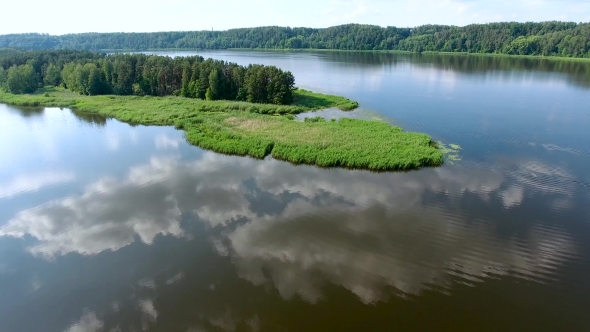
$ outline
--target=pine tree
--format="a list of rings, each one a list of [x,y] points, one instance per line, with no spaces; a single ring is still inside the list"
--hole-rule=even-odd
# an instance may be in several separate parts
[[[210,74],[209,77],[209,87],[207,91],[207,97],[206,95],[207,100],[216,100],[220,96],[222,92],[221,79],[219,71],[217,69],[213,69]]]
[[[182,78],[182,85],[180,95],[184,97],[192,97],[191,89],[189,88],[190,80],[190,75],[189,70],[190,70],[188,66],[183,67]]]

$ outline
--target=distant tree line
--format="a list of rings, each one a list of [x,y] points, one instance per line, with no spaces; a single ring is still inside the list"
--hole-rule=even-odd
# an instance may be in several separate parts
[[[0,36],[0,48],[43,49],[120,50],[177,49],[224,49],[235,48],[278,49],[325,49],[348,50],[397,50],[417,52],[457,52],[578,57],[590,57],[590,23],[553,22],[521,23],[512,22],[468,25],[464,27],[436,25],[426,25],[413,28],[382,27],[370,25],[349,24],[322,29],[278,27],[267,27],[236,29],[220,31],[163,32],[151,33],[89,33],[54,36],[43,34],[16,34]]]
[[[84,95],[101,95],[105,94],[166,96],[173,95],[211,100],[235,100],[259,103],[288,104],[292,103],[295,80],[292,74],[272,66],[255,65],[241,66],[233,63],[210,59],[197,56],[172,58],[164,56],[137,54],[118,54],[110,55],[68,50],[36,51],[2,50],[0,54],[0,85],[12,93],[32,93],[42,84],[57,86],[60,85]]]

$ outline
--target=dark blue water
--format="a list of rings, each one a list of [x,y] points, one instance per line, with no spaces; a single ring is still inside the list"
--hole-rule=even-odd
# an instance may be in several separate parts
[[[404,173],[382,173],[298,166],[283,162],[221,155],[190,146],[175,128],[132,126],[113,120],[57,109],[20,109],[0,104],[0,304],[0,331],[285,331],[434,330],[451,331],[585,331],[590,329],[586,316],[590,301],[590,134],[590,63],[511,58],[355,53],[289,53],[210,51],[197,54],[244,64],[255,63],[272,64],[293,72],[300,87],[344,96],[359,101],[362,108],[345,116],[383,118],[408,130],[422,131],[447,145],[458,144],[462,150],[443,167]]]

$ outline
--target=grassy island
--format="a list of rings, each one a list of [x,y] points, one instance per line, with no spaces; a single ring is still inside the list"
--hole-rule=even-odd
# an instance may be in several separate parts
[[[16,95],[0,91],[0,103],[22,106],[37,106],[70,108],[99,114],[132,124],[174,126],[185,131],[187,141],[197,146],[222,153],[263,158],[269,155],[277,159],[299,164],[308,164],[326,167],[344,167],[374,170],[406,170],[443,164],[443,154],[427,134],[405,132],[399,128],[380,121],[370,121],[344,118],[337,121],[326,121],[320,118],[312,118],[305,121],[295,121],[293,114],[333,107],[348,110],[356,108],[358,104],[345,98],[321,94],[298,89],[294,91],[293,103],[289,105],[277,105],[230,101],[212,101],[172,96],[159,97],[145,96],[84,96],[59,88],[48,87],[33,94]]]
[[[97,114],[133,124],[174,126],[185,131],[185,138],[192,144],[221,153],[263,158],[270,155],[277,159],[299,164],[309,164],[327,167],[344,167],[377,170],[402,170],[439,165],[443,163],[443,151],[425,134],[405,132],[384,122],[346,119],[327,121],[318,117],[296,122],[294,114],[330,108],[352,110],[358,107],[357,103],[346,98],[321,94],[295,88],[295,79],[291,72],[270,66],[252,64],[247,66],[198,56],[174,57],[139,54],[118,54],[110,55],[69,50],[33,51],[0,50],[0,87],[6,92],[0,92],[0,102],[22,106],[64,107]]]

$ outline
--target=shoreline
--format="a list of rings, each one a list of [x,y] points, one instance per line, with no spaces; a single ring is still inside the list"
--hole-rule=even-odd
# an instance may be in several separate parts
[[[295,121],[295,114],[335,107],[344,110],[352,110],[359,104],[343,97],[320,94],[304,90],[296,90],[294,105],[277,105],[224,101],[207,101],[182,97],[118,96],[109,95],[95,96],[82,96],[60,88],[44,88],[34,94],[16,95],[0,91],[0,103],[18,106],[53,107],[68,108],[87,113],[97,114],[131,124],[145,125],[172,126],[184,131],[186,140],[191,144],[220,153],[253,157],[261,159],[270,155],[276,159],[297,164],[305,164],[323,167],[337,167],[378,171],[414,170],[426,167],[443,165],[444,153],[429,135],[421,133],[406,132],[385,122],[345,118],[328,121],[320,117],[310,118],[303,121]]]
[[[399,54],[426,55],[453,55],[470,56],[493,57],[519,58],[526,59],[551,60],[558,61],[567,61],[590,62],[590,58],[553,56],[531,55],[517,55],[498,53],[480,53],[458,52],[425,51],[421,52],[398,50],[352,50],[330,49],[278,49],[256,48],[238,48],[216,49],[203,49],[165,48],[163,49],[107,49],[93,50],[93,52],[106,53],[129,53],[179,51],[193,52],[202,51],[237,51],[280,52],[299,52],[306,53],[335,52],[354,53]]]

